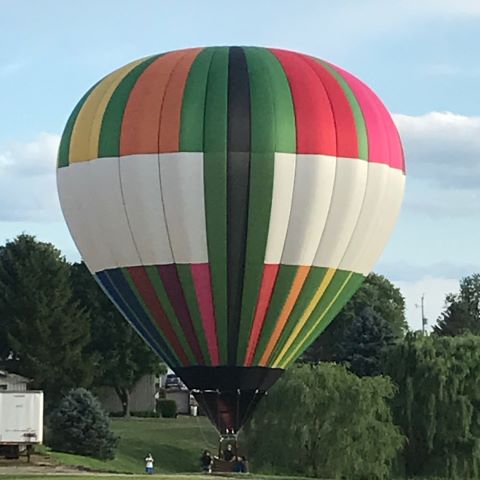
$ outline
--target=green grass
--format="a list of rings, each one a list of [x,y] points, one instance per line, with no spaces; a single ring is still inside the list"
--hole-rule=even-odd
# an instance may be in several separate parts
[[[155,459],[155,478],[162,480],[199,480],[208,478],[199,473],[199,461],[202,450],[207,449],[214,453],[218,447],[218,435],[205,417],[184,417],[180,416],[176,419],[150,418],[112,419],[112,429],[120,439],[116,459],[105,461],[82,456],[52,451],[46,447],[41,447],[40,452],[48,455],[59,464],[83,468],[96,472],[106,472],[102,474],[76,475],[60,474],[50,475],[40,474],[2,475],[0,467],[0,480],[40,479],[45,478],[57,480],[104,480],[110,478],[124,478],[114,474],[136,474],[133,478],[152,479],[152,476],[144,475],[144,458],[150,451]],[[276,477],[265,475],[242,474],[240,477],[251,480],[303,480],[299,477]],[[209,476],[210,479],[219,478],[238,478],[239,474],[224,474],[220,476]],[[105,475],[108,471],[112,475]]]
[[[42,479],[59,480],[102,480],[128,478],[140,479],[175,480],[194,480],[221,479],[241,478],[247,480],[312,480],[312,478],[279,476],[268,476],[245,474],[238,475],[231,474],[217,475],[219,474],[204,476],[206,475],[194,474],[190,475],[182,474],[174,475],[176,474],[166,475],[159,474],[151,475],[136,475],[133,477],[117,474],[105,475],[50,475],[22,475],[8,476],[0,474],[1,480],[38,480]]]
[[[312,478],[298,477],[281,477],[265,475],[238,474],[234,475],[222,474],[203,475],[195,474],[189,475],[183,474],[173,475],[164,475],[160,474],[150,475],[136,475],[134,476],[118,474],[118,476],[106,473],[102,474],[86,475],[38,475],[3,475],[0,473],[1,480],[27,480],[47,478],[54,480],[104,480],[110,478],[130,478],[135,479],[140,478],[144,479],[173,480],[211,480],[216,478],[220,480],[223,479],[242,478],[246,480],[312,480]]]
[[[96,476],[97,475],[47,475],[24,475],[6,476],[0,474],[0,478],[3,480],[39,480],[43,479],[56,480],[102,480],[127,478],[144,479],[173,480],[200,480],[207,477],[196,475],[155,475],[151,476],[143,475],[135,475],[135,477],[121,476],[117,474]]]
[[[3,474],[0,466],[0,480],[42,479],[59,480],[104,480],[110,478],[130,478],[114,475],[118,474],[135,474],[132,478],[168,480],[202,480],[208,477],[199,474],[199,459],[203,448],[216,453],[218,436],[206,417],[184,417],[180,416],[176,419],[150,418],[112,419],[112,429],[120,438],[117,454],[114,460],[103,461],[82,456],[51,451],[44,446],[40,451],[47,454],[58,463],[69,466],[79,467],[93,471],[106,473],[99,475],[58,474],[52,475],[36,474],[18,475]],[[301,477],[263,475],[259,474],[224,474],[208,476],[212,480],[219,478],[242,478],[246,480],[308,480]],[[144,475],[144,458],[150,451],[154,457],[156,474],[152,476]],[[113,475],[106,475],[107,471]]]
[[[49,455],[60,463],[71,466],[79,466],[93,470],[123,473],[144,473],[144,459],[148,453],[152,453],[155,460],[155,472],[160,473],[174,473],[199,472],[199,460],[203,449],[216,450],[217,446],[217,434],[205,417],[184,417],[180,416],[176,419],[158,418],[146,418],[112,419],[112,429],[120,438],[116,459],[104,461],[82,456],[50,451]]]

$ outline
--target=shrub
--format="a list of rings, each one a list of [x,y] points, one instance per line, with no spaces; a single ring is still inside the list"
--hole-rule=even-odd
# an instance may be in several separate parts
[[[48,443],[51,448],[58,451],[77,454],[104,459],[114,459],[118,438],[111,432],[109,419],[99,402],[89,391],[79,388],[70,391],[52,413],[49,419],[49,436]]]
[[[157,402],[157,411],[159,411],[164,418],[175,418],[177,415],[177,406],[175,401],[173,400],[163,399],[159,399]]]
[[[118,411],[114,412],[109,412],[109,417],[116,418],[122,418],[124,417],[124,413],[121,411]]]
[[[160,412],[156,412],[148,410],[149,411],[141,411],[131,412],[131,416],[139,418],[155,418],[160,416]]]

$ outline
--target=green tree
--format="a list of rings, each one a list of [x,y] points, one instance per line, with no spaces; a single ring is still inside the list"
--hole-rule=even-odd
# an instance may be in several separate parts
[[[403,444],[403,437],[393,424],[388,403],[394,395],[394,388],[389,379],[381,377],[370,377],[360,378],[349,372],[342,366],[330,364],[297,366],[286,372],[261,403],[244,433],[248,447],[249,455],[256,468],[273,473],[309,475],[319,478],[348,478],[354,480],[369,480],[389,478],[391,463]]]
[[[371,273],[366,278],[362,285],[332,322],[310,347],[305,353],[302,359],[309,362],[328,361],[339,361],[339,345],[343,342],[348,329],[352,323],[367,307],[374,312],[376,320],[383,324],[385,320],[389,325],[394,339],[401,339],[409,329],[405,317],[405,302],[400,290],[382,275]]]
[[[37,241],[34,237],[23,234],[0,248],[0,313],[3,334],[2,363],[7,369],[32,379],[32,387],[44,390],[47,407],[60,398],[62,392],[76,386],[88,386],[91,382],[93,374],[93,365],[91,359],[86,354],[85,349],[90,337],[88,315],[73,298],[70,283],[70,266],[53,245]]]
[[[434,329],[434,333],[441,335],[446,335],[450,336],[461,335],[469,332],[478,335],[480,334],[480,274],[474,274],[463,278],[460,282],[460,290],[458,294],[449,294],[446,296],[445,307]]]
[[[49,418],[48,443],[54,450],[105,459],[110,459],[114,458],[118,440],[111,431],[109,418],[96,398],[87,390],[80,388],[70,391],[52,413]]]
[[[411,334],[390,351],[387,366],[387,372],[398,386],[398,393],[393,401],[394,419],[408,438],[404,451],[407,475],[434,475],[451,479],[478,479],[480,475],[480,383],[477,378],[480,367],[480,337],[470,335],[454,337],[423,336]]]
[[[146,374],[158,374],[166,372],[166,368],[156,354],[152,352],[123,317],[100,288],[86,267],[84,263],[75,263],[71,269],[71,278],[75,297],[88,312],[91,319],[91,329],[92,333],[89,348],[97,360],[96,376],[93,383],[98,386],[110,386],[115,390],[122,404],[124,416],[130,416],[130,394],[137,381]]]
[[[377,313],[370,307],[365,307],[363,311],[353,319],[353,321],[347,328],[338,346],[338,353],[336,356],[337,361],[348,364],[349,369],[358,376],[373,376],[380,375],[382,372],[384,357],[388,348],[394,343],[394,336],[392,325]]]

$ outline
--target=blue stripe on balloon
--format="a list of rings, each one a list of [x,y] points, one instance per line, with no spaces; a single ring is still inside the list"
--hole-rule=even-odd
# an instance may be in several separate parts
[[[160,356],[172,367],[180,364],[172,348],[166,341],[152,322],[150,317],[139,301],[135,292],[126,279],[122,268],[117,268],[104,271],[122,298],[125,304],[129,306],[136,316],[137,319],[144,329],[146,329],[150,335],[156,342],[160,348]]]
[[[171,366],[179,365],[179,363],[175,356],[171,354],[170,349],[153,326],[151,324],[150,320],[143,310],[123,275],[120,269],[97,272],[95,276],[98,282],[107,295],[111,300],[119,309],[130,324],[151,348],[164,360]]]

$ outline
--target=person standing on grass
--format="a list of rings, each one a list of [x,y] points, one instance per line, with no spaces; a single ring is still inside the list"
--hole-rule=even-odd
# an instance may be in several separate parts
[[[146,465],[145,470],[147,474],[153,474],[154,468],[154,459],[152,456],[150,452],[145,459],[145,461]]]

